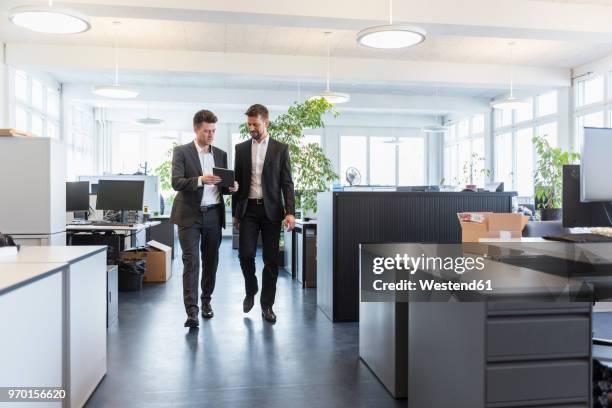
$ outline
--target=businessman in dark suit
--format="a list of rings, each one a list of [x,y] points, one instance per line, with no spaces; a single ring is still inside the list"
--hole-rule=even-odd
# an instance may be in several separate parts
[[[236,192],[238,188],[237,182],[233,187],[227,188],[216,186],[222,180],[213,174],[213,167],[227,168],[227,153],[212,145],[216,129],[217,118],[211,111],[201,110],[194,115],[193,122],[195,141],[174,148],[172,162],[172,187],[178,192],[173,203],[170,221],[178,225],[179,241],[182,249],[183,273],[183,298],[186,312],[188,317],[184,327],[198,327],[198,286],[201,254],[202,266],[201,292],[202,308],[202,317],[211,318],[214,314],[210,303],[215,284],[215,280],[218,261],[218,252],[222,237],[221,229],[225,227],[225,206],[222,195]]]
[[[239,259],[245,282],[246,296],[243,303],[243,312],[248,313],[254,305],[254,297],[258,290],[258,283],[255,272],[255,258],[258,236],[261,231],[264,267],[262,275],[262,287],[260,302],[264,319],[273,323],[277,320],[272,308],[275,298],[278,269],[279,241],[282,222],[289,231],[295,227],[294,187],[292,179],[288,146],[269,137],[267,129],[269,124],[269,113],[265,106],[257,104],[250,107],[246,112],[247,124],[251,139],[236,145],[235,152],[235,177],[242,188],[232,196],[232,210],[234,226],[239,229]]]

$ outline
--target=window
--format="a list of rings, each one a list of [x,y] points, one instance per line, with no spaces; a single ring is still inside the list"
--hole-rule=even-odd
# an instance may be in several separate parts
[[[495,181],[499,181],[504,182],[506,188],[513,186],[513,175],[512,171],[513,165],[513,159],[512,154],[513,150],[512,141],[512,133],[503,133],[495,136]]]
[[[533,119],[533,98],[528,98],[530,99],[527,99],[525,104],[524,104],[518,109],[516,109],[516,118],[515,122],[521,122],[528,121],[532,119]]]
[[[577,106],[582,106],[603,101],[604,99],[604,80],[603,76],[599,76],[589,79],[578,82],[577,91]]]
[[[302,140],[302,145],[313,144],[315,144],[321,147],[321,136],[319,135],[303,135]]]
[[[370,137],[370,172],[369,176],[370,184],[375,185],[395,185],[395,173],[396,161],[395,148],[396,144],[392,143],[395,138],[383,137]]]
[[[534,192],[533,181],[534,159],[534,155],[532,139],[533,137],[533,128],[526,128],[518,131],[517,136],[516,163],[516,190],[520,196],[532,196]]]
[[[14,104],[14,118],[11,118],[13,126],[18,129],[31,132],[39,136],[60,138],[60,94],[58,90],[38,79],[34,78],[24,71],[14,70],[9,71],[14,87],[14,95],[11,95],[10,101]]]
[[[538,96],[537,101],[537,116],[540,117],[557,113],[558,94],[557,91],[554,91]]]
[[[480,170],[484,168],[484,133],[485,119],[484,114],[478,114],[459,121],[449,127],[451,131],[455,129],[458,136],[457,140],[449,140],[445,141],[444,152],[444,183],[452,185],[468,184],[472,179],[472,182],[482,186],[486,181],[484,176]],[[470,170],[472,164],[476,165],[477,168]],[[479,155],[476,157],[472,156],[475,154]]]
[[[354,167],[361,173],[361,184],[368,184],[367,178],[367,157],[368,141],[366,136],[341,136],[340,157],[340,180],[345,180],[346,172],[349,167]]]
[[[399,174],[398,185],[402,185],[406,186],[413,185],[421,185],[426,184],[425,164],[425,160],[424,156],[425,152],[425,141],[423,138],[409,137],[401,138],[402,143],[398,145],[399,153]]]
[[[512,110],[504,109],[496,109],[494,110],[495,122],[495,128],[499,128],[508,126],[512,125],[513,119]]]
[[[537,127],[537,136],[544,137],[547,139],[548,143],[552,146],[558,146],[557,133],[557,122],[545,124]]]

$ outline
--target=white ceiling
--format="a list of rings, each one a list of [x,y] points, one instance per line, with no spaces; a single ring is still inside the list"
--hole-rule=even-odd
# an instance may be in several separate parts
[[[283,27],[263,25],[136,19],[122,18],[115,38],[113,22],[115,18],[92,18],[93,28],[88,32],[78,35],[44,35],[28,31],[14,26],[5,18],[0,18],[0,37],[6,42],[110,47],[116,42],[120,48],[136,48],[262,54],[319,56],[326,55],[325,29],[302,27]],[[405,50],[376,50],[359,46],[355,40],[356,30],[333,30],[332,41],[332,57],[375,58],[394,60],[431,61],[482,64],[490,63],[507,64],[511,62],[507,38],[450,35],[429,36],[424,43]],[[571,68],[612,54],[612,43],[593,43],[532,39],[517,39],[513,48],[513,63],[517,65],[545,67]]]

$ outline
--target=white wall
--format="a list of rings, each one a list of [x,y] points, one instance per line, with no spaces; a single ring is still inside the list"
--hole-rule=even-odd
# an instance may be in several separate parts
[[[0,43],[0,128],[9,128],[8,117],[8,71],[4,62],[5,58],[5,44]]]

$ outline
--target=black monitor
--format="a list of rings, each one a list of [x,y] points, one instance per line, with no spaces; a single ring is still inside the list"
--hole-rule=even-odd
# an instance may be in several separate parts
[[[563,227],[567,228],[580,227],[612,227],[612,207],[611,203],[605,202],[581,202],[581,194],[580,187],[581,183],[580,170],[580,165],[563,165],[563,187],[562,202],[563,214],[562,212]]]
[[[89,210],[89,181],[80,181],[78,182],[66,182],[66,212],[85,211]]]
[[[140,180],[99,180],[98,187],[96,205],[96,209],[103,210],[130,210],[141,211],[143,208],[144,181]]]

